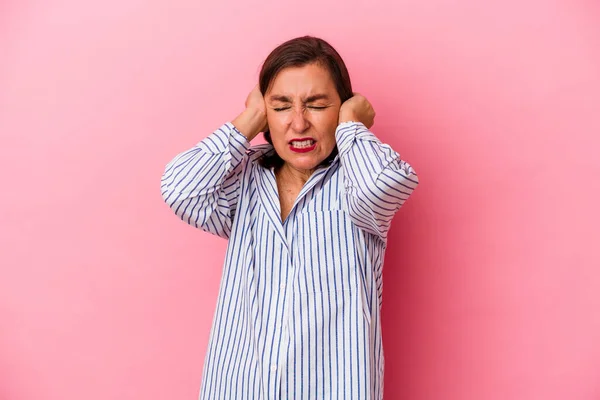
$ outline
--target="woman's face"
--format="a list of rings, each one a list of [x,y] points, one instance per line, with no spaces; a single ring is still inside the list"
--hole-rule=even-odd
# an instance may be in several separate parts
[[[328,70],[317,64],[310,64],[300,67],[292,67],[284,69],[276,76],[268,92],[264,95],[267,109],[267,119],[273,145],[277,153],[285,162],[287,166],[302,171],[314,171],[319,164],[330,155],[336,145],[335,138],[335,133],[338,123],[341,101]]]

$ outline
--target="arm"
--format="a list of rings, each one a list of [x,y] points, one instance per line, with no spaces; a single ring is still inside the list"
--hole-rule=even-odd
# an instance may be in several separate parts
[[[161,181],[161,190],[163,198],[170,207],[182,220],[191,225],[224,238],[228,238],[237,206],[240,185],[239,178],[249,144],[246,138],[236,129],[232,123],[227,123],[192,148],[178,155],[167,165]]]
[[[164,200],[181,219],[191,225],[224,238],[229,238],[237,206],[240,187],[240,175],[247,157],[246,150],[250,147],[249,142],[260,132],[266,128],[266,115],[264,109],[264,102],[259,90],[255,88],[246,99],[246,108],[232,123],[227,123],[203,140],[193,148],[178,155],[168,164],[162,178],[161,189]]]
[[[383,144],[360,122],[347,122],[339,125],[336,131],[336,139],[340,156],[340,161],[344,174],[344,182],[347,204],[350,215],[356,225],[363,229],[380,237],[385,241],[393,216],[408,198],[418,184],[418,178],[412,167],[400,158],[398,154],[387,144]]]
[[[340,162],[344,175],[345,197],[349,213],[354,223],[364,230],[386,240],[393,216],[404,203],[418,184],[418,178],[412,167],[406,162],[388,145],[381,142],[365,125],[372,126],[375,114],[370,104],[365,98],[357,94],[343,105],[340,111],[340,123],[336,131],[336,140],[340,157]]]

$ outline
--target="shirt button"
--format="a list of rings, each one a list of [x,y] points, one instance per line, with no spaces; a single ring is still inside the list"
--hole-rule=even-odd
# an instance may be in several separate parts
[[[285,284],[281,284],[280,287],[283,291],[284,290],[286,285]]]
[[[274,372],[277,370],[277,366],[276,365],[272,365],[271,367],[271,371]]]

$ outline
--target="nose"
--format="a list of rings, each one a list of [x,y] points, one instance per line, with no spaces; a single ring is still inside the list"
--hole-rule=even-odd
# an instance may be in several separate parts
[[[297,133],[301,133],[308,129],[310,124],[304,113],[304,108],[295,108],[293,112],[291,124],[291,128]]]

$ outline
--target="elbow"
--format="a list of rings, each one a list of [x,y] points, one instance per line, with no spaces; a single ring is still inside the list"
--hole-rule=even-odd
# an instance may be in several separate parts
[[[404,182],[405,180],[405,184],[413,190],[418,186],[419,182],[419,178],[414,169],[409,163],[405,161],[400,161],[400,172],[402,176]]]
[[[171,208],[172,208],[176,205],[177,201],[177,197],[175,193],[174,188],[163,180],[161,183],[161,195],[164,202]]]

